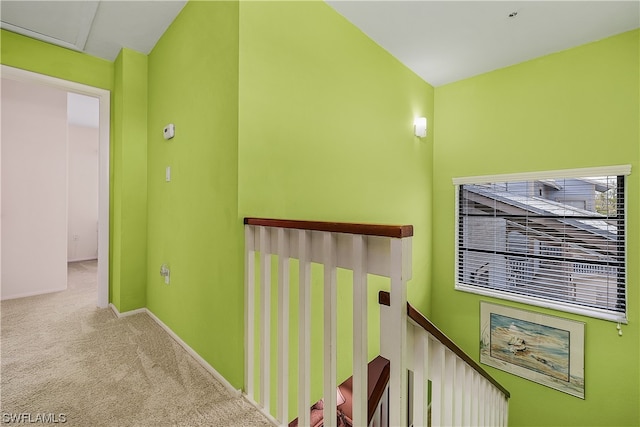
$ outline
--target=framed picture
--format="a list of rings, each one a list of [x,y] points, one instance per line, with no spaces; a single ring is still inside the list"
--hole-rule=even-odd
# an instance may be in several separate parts
[[[535,382],[584,399],[584,323],[481,301],[480,310],[481,337],[480,342],[480,361],[485,364]]]

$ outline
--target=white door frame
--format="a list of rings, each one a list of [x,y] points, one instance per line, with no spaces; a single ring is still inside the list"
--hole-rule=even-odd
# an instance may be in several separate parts
[[[99,112],[98,187],[98,266],[97,289],[97,306],[103,308],[107,307],[109,302],[109,191],[110,119],[110,91],[28,71],[4,65],[1,65],[0,74],[3,78],[29,83],[44,85],[60,89],[67,92],[72,92],[95,97],[99,99]]]

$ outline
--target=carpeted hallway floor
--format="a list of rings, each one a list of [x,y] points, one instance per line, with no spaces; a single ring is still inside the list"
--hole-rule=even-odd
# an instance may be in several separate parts
[[[145,313],[117,319],[111,309],[96,309],[96,261],[69,263],[69,285],[67,291],[1,302],[1,337],[0,344],[1,368],[0,408],[3,424],[14,414],[29,414],[31,421],[46,419],[42,414],[59,421],[65,418],[67,426],[266,426],[271,424],[243,398],[233,395],[198,363]]]

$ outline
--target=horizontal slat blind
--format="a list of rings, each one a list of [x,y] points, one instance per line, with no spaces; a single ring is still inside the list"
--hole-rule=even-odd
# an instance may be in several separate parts
[[[495,292],[501,297],[518,296],[518,302],[531,297],[533,303],[547,301],[593,310],[595,318],[604,313],[616,319],[624,318],[626,313],[625,216],[625,179],[623,175],[546,178],[542,175],[537,179],[514,181],[477,182],[458,185],[457,252],[457,287],[464,289],[475,288]]]

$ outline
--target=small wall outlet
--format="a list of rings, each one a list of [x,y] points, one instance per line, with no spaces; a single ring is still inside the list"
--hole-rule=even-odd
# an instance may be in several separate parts
[[[169,267],[165,264],[162,264],[161,267],[160,271],[160,275],[164,277],[164,281],[167,286],[170,282],[170,271]]]
[[[175,135],[175,125],[173,124],[169,124],[163,128],[163,135],[166,140],[172,139]]]
[[[72,240],[76,241],[79,240],[79,236],[80,238],[79,234],[73,234],[72,236]]]

